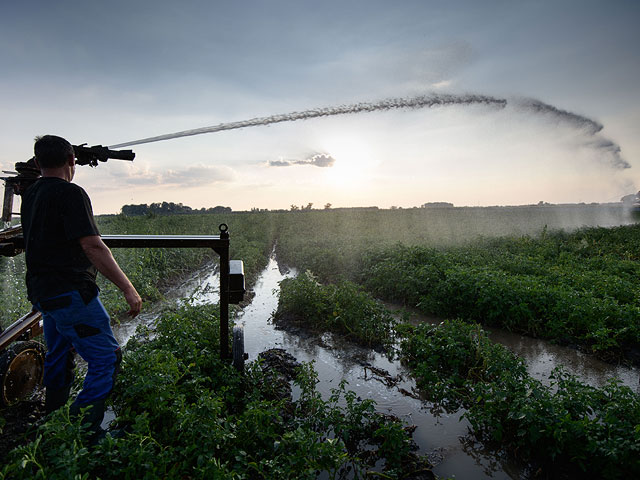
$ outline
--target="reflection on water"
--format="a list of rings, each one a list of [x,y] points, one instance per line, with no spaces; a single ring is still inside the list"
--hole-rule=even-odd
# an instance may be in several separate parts
[[[295,275],[295,272],[282,272],[272,257],[255,285],[253,302],[237,314],[236,323],[244,326],[245,348],[250,360],[255,360],[260,352],[273,347],[283,348],[301,362],[313,362],[318,375],[318,389],[326,396],[344,380],[359,397],[373,399],[382,413],[391,413],[406,422],[418,426],[413,435],[421,454],[427,454],[435,465],[434,471],[437,475],[479,479],[488,478],[497,479],[520,478],[524,476],[522,468],[496,456],[471,440],[468,434],[468,422],[462,418],[463,411],[435,416],[430,411],[430,404],[405,393],[414,391],[415,384],[407,370],[401,365],[374,351],[345,342],[330,334],[312,336],[303,331],[281,330],[271,323],[271,316],[277,307],[279,283],[282,279]],[[602,385],[610,378],[617,377],[638,392],[638,370],[608,365],[572,349],[551,345],[545,342],[500,331],[493,331],[489,333],[493,340],[504,344],[526,360],[531,375],[548,383],[548,375],[555,366],[562,364],[571,372],[590,384]],[[169,302],[182,302],[185,297],[197,304],[218,301],[219,277],[213,268],[201,272],[172,292]],[[119,327],[117,335],[123,345],[136,328],[133,323]],[[139,316],[142,323],[152,322],[155,317],[153,312]],[[414,321],[437,321],[416,314]]]

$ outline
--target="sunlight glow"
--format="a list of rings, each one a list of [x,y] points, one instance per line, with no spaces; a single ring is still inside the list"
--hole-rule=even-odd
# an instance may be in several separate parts
[[[323,178],[329,185],[337,187],[346,187],[363,186],[370,178],[373,170],[379,162],[373,153],[369,145],[361,139],[346,137],[338,137],[326,142],[325,146],[327,153],[335,159],[335,163],[331,168],[327,168]]]

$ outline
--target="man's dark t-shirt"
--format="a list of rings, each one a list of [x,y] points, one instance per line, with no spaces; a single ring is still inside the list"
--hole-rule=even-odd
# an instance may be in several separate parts
[[[93,216],[90,200],[85,191],[79,186],[56,177],[44,177],[36,181],[22,196],[21,219],[25,241],[25,250],[27,271],[26,280],[29,301],[33,303],[73,290],[78,290],[86,301],[94,296],[97,291],[95,280],[98,273],[83,251],[78,239],[86,236],[99,235]]]

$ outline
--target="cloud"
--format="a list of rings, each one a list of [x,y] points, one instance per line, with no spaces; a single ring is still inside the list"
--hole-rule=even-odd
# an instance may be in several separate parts
[[[333,95],[360,96],[363,89],[394,94],[398,92],[424,92],[425,87],[440,88],[453,84],[465,69],[474,62],[477,55],[472,45],[465,41],[444,42],[434,46],[429,42],[422,44],[419,40],[410,46],[406,44],[400,45],[392,41],[384,46],[377,42],[370,46],[338,52],[326,62],[315,65],[311,71],[314,76],[329,79],[339,78],[343,80],[340,85],[340,91],[336,91]],[[330,88],[331,82],[327,82]]]
[[[293,165],[292,161],[286,160],[280,159],[282,160],[273,160],[268,162],[269,167],[270,166],[278,167],[285,166],[289,166]]]
[[[189,167],[185,169],[177,170],[168,170],[163,175],[163,183],[184,186],[198,186],[206,184],[218,183],[231,181],[235,179],[234,171],[231,168],[218,166],[209,166],[201,164]]]
[[[274,167],[278,167],[298,165],[310,165],[318,167],[332,167],[335,162],[334,158],[327,154],[315,154],[311,156],[304,160],[288,160],[282,159],[269,161],[268,166]]]
[[[323,167],[332,167],[335,162],[334,158],[327,154],[315,154],[307,160],[314,166]]]
[[[432,84],[431,87],[436,89],[447,88],[451,86],[452,85],[452,81],[450,80],[443,80]]]
[[[154,186],[156,185],[171,186],[194,187],[216,183],[229,182],[235,180],[236,176],[234,170],[228,167],[222,166],[211,166],[199,164],[180,169],[169,169],[162,171],[151,170],[147,165],[126,164],[118,164],[118,168],[113,168],[109,170],[112,180],[116,180],[118,188],[129,185],[132,186]]]

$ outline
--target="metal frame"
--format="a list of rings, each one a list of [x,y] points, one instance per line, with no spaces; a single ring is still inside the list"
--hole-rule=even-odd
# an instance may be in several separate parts
[[[230,260],[229,251],[230,242],[227,224],[219,225],[220,235],[104,235],[100,237],[109,248],[212,248],[220,257],[220,356],[223,359],[230,359],[231,355],[229,351],[229,264]],[[39,334],[42,330],[39,324],[41,316],[39,312],[32,311],[15,322],[0,334],[0,352],[15,340],[30,338]],[[15,229],[8,235],[0,235],[0,255],[12,256],[24,250],[24,239],[19,230]]]

